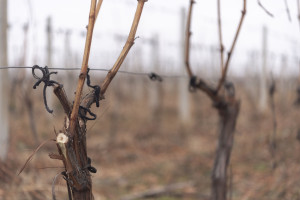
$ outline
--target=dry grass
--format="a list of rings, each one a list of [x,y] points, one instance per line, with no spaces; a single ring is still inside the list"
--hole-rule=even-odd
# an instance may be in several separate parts
[[[146,79],[140,80],[118,79],[113,83],[100,107],[96,112],[99,117],[96,122],[92,121],[88,123],[88,154],[92,159],[92,165],[98,169],[97,173],[92,176],[95,199],[118,199],[124,195],[142,191],[158,186],[193,180],[197,186],[184,189],[174,196],[155,198],[160,200],[183,199],[206,199],[210,194],[210,175],[213,164],[217,139],[217,114],[208,98],[201,93],[191,94],[192,112],[192,121],[184,126],[178,121],[176,83],[170,80],[162,83],[164,93],[158,115],[160,120],[155,120],[156,117],[149,108],[147,91],[154,83]],[[278,165],[276,169],[272,169],[272,161],[268,146],[269,138],[273,132],[271,112],[267,111],[263,114],[258,114],[255,95],[247,91],[245,83],[240,82],[237,87],[238,93],[242,101],[241,112],[238,121],[231,164],[233,184],[232,196],[234,200],[262,200],[279,199],[295,200],[300,199],[300,159],[298,155],[300,150],[300,145],[296,138],[297,131],[299,127],[299,110],[292,105],[295,98],[294,87],[279,91],[275,94],[278,117],[278,142],[276,158]],[[56,152],[56,145],[48,144],[39,151],[20,177],[21,181],[16,179],[12,175],[11,179],[4,178],[0,173],[0,199],[51,199],[51,186],[53,177],[61,170],[62,163],[49,159],[47,153]],[[21,105],[22,99],[16,99],[15,103],[11,105],[10,119],[11,143],[7,168],[14,174],[19,170],[36,146],[28,122],[26,111]],[[55,100],[54,105],[55,116],[48,116],[42,104],[41,90],[33,91],[36,122],[40,137],[44,140],[54,137],[53,125],[57,130],[62,126],[63,112]],[[56,187],[57,199],[67,199],[65,181],[60,179]],[[142,85],[141,95],[129,94],[129,90],[126,86],[137,82]]]

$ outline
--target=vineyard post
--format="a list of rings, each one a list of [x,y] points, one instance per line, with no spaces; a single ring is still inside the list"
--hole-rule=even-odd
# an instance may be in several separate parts
[[[140,78],[141,77],[136,77],[133,82],[133,87],[135,88],[134,99],[138,101],[141,101],[144,96],[144,79]],[[135,57],[133,65],[133,69],[135,70],[139,70],[141,67],[145,67],[143,65],[143,53],[144,55],[143,48],[140,46],[136,46],[135,49],[134,53]]]
[[[12,83],[20,82],[19,83],[19,87],[23,86],[21,91],[19,92],[21,95],[24,102],[24,104],[28,113],[28,118],[33,137],[36,144],[39,144],[39,137],[35,121],[34,112],[34,106],[33,99],[31,91],[31,87],[28,87],[28,84],[25,84],[27,80],[26,76],[26,72],[27,71],[24,70],[20,71],[20,80]],[[27,51],[28,43],[28,39],[29,23],[26,23],[23,27],[23,31],[24,37],[22,55],[20,61],[20,66],[26,66],[27,59],[27,55],[28,49]]]
[[[149,87],[149,107],[152,113],[151,114],[152,119],[150,120],[154,121],[154,123],[156,128],[159,129],[161,120],[160,113],[159,113],[161,110],[163,106],[163,89],[159,81],[157,82],[153,82],[151,87]],[[159,38],[158,34],[154,34],[151,39],[150,41],[151,49],[151,54],[152,60],[151,64],[155,72],[160,73],[161,73],[161,68],[159,54],[160,56],[159,45]]]
[[[299,27],[300,29],[300,0],[297,0],[297,16]]]
[[[22,66],[26,66],[27,56],[27,52],[28,52],[27,48],[28,44],[28,35],[29,25],[28,23],[24,25],[23,28],[23,33],[24,37],[23,48],[22,56],[20,61],[20,65]]]
[[[189,62],[190,44],[190,38],[191,34],[190,30],[191,24],[191,16],[194,0],[190,0],[189,13],[187,20],[186,30],[185,49],[186,50],[185,57],[186,70],[190,78],[190,83],[189,88],[191,91],[202,90],[212,101],[214,106],[218,111],[220,123],[219,124],[219,137],[215,160],[211,180],[212,178],[212,183],[211,200],[227,200],[227,187],[228,177],[227,173],[232,149],[234,141],[234,133],[240,106],[240,100],[236,99],[235,94],[235,89],[233,83],[226,81],[227,72],[232,54],[246,13],[246,0],[243,1],[243,8],[240,20],[233,42],[229,51],[227,54],[227,59],[222,62],[223,58],[223,48],[222,35],[220,11],[220,0],[218,0],[218,17],[219,21],[218,25],[219,29],[220,51],[221,57],[221,76],[216,87],[209,85],[202,79],[194,75]]]
[[[266,71],[267,65],[267,47],[268,31],[266,26],[263,26],[262,31],[262,61],[260,77],[259,86],[260,95],[259,96],[259,110],[262,114],[263,113],[266,111],[268,98],[267,83],[267,69]]]
[[[46,20],[46,38],[47,42],[46,43],[46,50],[47,54],[46,58],[46,62],[48,66],[52,66],[53,62],[52,63],[53,51],[53,31],[52,22],[52,18],[49,16]],[[47,92],[48,100],[47,98],[48,104],[51,108],[53,104],[53,99],[51,94],[51,90],[47,90]]]
[[[297,95],[295,103],[295,105],[299,106],[300,104],[300,74],[299,72],[298,78],[298,84],[296,93]],[[300,29],[300,0],[297,0],[297,16],[299,27]],[[298,61],[298,64],[299,70],[300,72],[300,61]]]
[[[8,107],[9,109],[8,102],[8,96],[9,98],[8,91],[8,71],[6,70],[1,70],[0,75],[0,124],[1,128],[0,137],[0,160],[5,160],[7,157],[7,153],[9,145],[9,122],[8,120],[9,116]],[[7,16],[7,0],[0,0],[0,66],[8,66],[7,37],[7,29],[8,25]]]
[[[186,86],[188,82],[184,79],[180,79],[179,82],[179,96],[178,94],[179,102],[179,118],[181,123],[184,124],[190,121],[191,117],[190,106],[190,97],[188,92],[186,88]],[[186,22],[186,11],[184,7],[181,10],[181,14],[180,19],[181,17],[180,24],[180,49],[179,60],[180,69],[184,74],[184,68],[180,67],[185,65],[185,61],[184,59],[185,55],[185,48],[184,50],[185,44],[185,39],[184,41]]]
[[[64,63],[65,67],[70,68],[71,68],[72,65],[74,61],[73,62],[73,57],[71,45],[71,30],[67,30],[65,33],[64,40]],[[72,94],[73,96],[72,92],[72,88],[76,82],[74,80],[74,75],[73,71],[69,70],[71,71],[67,71],[65,76],[67,81],[64,85],[64,86],[67,96],[69,96],[69,98]]]

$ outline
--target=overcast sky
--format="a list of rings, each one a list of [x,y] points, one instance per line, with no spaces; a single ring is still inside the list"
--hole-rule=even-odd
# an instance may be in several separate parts
[[[88,20],[90,1],[84,0],[8,0],[9,10],[10,36],[10,60],[13,64],[17,58],[15,52],[20,52],[23,44],[22,27],[25,23],[29,23],[30,27],[29,31],[28,58],[26,64],[30,65],[34,64],[34,55],[45,50],[45,26],[46,18],[51,16],[56,33],[55,38],[55,47],[63,53],[64,43],[64,35],[59,32],[68,29],[72,30],[73,35],[84,33]],[[261,0],[261,2],[274,16],[273,18],[267,15],[258,5],[256,0],[247,1],[247,13],[237,45],[233,63],[239,63],[239,59],[246,63],[251,51],[261,51],[262,45],[262,27],[266,26],[268,30],[268,48],[276,59],[271,60],[274,70],[280,72],[280,64],[282,55],[286,54],[289,58],[290,71],[295,70],[300,51],[299,41],[300,37],[299,25],[297,19],[297,8],[296,1],[287,0],[292,20],[289,22],[284,0]],[[180,39],[182,8],[187,11],[189,0],[149,0],[145,5],[137,34],[140,38],[134,47],[133,51],[141,50],[153,35],[159,35],[161,57],[177,64],[180,52],[177,48]],[[116,35],[124,36],[128,34],[137,4],[137,0],[104,0],[95,28],[95,38],[92,45],[91,58],[90,63],[98,64],[99,54],[110,52],[111,56],[103,58],[107,64],[113,63],[121,49],[124,38],[116,39]],[[193,11],[192,28],[192,43],[206,46],[218,45],[216,1],[206,0],[197,0]],[[222,11],[224,43],[229,50],[240,17],[243,4],[243,0],[222,0]],[[78,60],[81,60],[84,42],[84,37],[80,40],[73,36],[71,42],[71,47],[77,51]],[[204,58],[201,58],[200,50],[195,50],[192,59],[210,61],[206,54],[202,54]],[[232,70],[242,70],[235,66]],[[147,52],[147,47],[143,51]],[[42,62],[41,57],[38,61]]]

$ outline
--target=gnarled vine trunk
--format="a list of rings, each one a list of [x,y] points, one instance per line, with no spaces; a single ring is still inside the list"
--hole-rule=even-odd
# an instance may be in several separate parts
[[[212,174],[212,200],[227,200],[227,171],[230,160],[230,157],[234,141],[234,135],[236,123],[239,112],[240,105],[240,101],[234,99],[226,102],[224,106],[217,108],[219,113],[220,122],[220,126],[218,144],[215,161]]]

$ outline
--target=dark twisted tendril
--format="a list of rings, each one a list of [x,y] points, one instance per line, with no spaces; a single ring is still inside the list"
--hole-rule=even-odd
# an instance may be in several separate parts
[[[235,95],[235,88],[233,83],[231,82],[227,82],[227,80],[224,84],[224,86],[227,92],[227,95],[230,97],[234,97]],[[275,86],[273,89],[275,90]]]
[[[53,110],[50,109],[47,104],[46,93],[46,88],[49,86],[53,86],[54,84],[61,85],[57,82],[52,80],[50,80],[50,75],[55,74],[57,74],[57,72],[49,72],[49,70],[47,66],[43,67],[39,67],[38,65],[34,65],[32,68],[32,74],[34,78],[38,80],[33,86],[33,89],[36,89],[37,85],[38,87],[41,82],[44,82],[43,94],[44,104],[46,109],[49,113],[53,113]],[[42,72],[43,76],[41,77],[37,76],[35,72],[36,69],[38,69]]]
[[[97,169],[95,167],[91,166],[91,159],[89,157],[87,158],[88,162],[87,167],[86,168],[92,173],[96,173],[97,171]]]
[[[66,171],[64,171],[60,173],[64,176],[63,177],[67,184],[68,193],[69,199],[70,200],[72,199],[71,192],[71,187],[69,183],[70,181],[68,178]]]
[[[164,80],[161,78],[162,77],[157,74],[152,72],[152,73],[149,74],[149,78],[153,81],[157,81],[156,80],[160,82],[161,82]]]
[[[89,108],[86,108],[82,106],[79,106],[79,113],[80,117],[86,120],[96,120],[97,116],[97,115],[92,112]],[[93,118],[88,117],[84,114],[82,114],[82,109],[86,114],[86,112],[90,114]]]
[[[91,83],[89,73],[90,69],[88,67],[87,72],[87,85],[92,88],[94,89],[95,93],[96,108],[97,107],[99,107],[100,101],[100,93],[101,89],[99,85],[92,86]]]
[[[197,83],[197,77],[196,76],[192,76],[190,79],[189,87],[189,91],[191,92],[195,92],[196,91]]]
[[[101,90],[100,86],[96,85],[95,86],[91,85],[91,83],[89,73],[90,69],[88,67],[87,72],[87,83],[88,87],[90,87],[94,89],[94,92],[96,105],[98,108],[100,104],[100,94]],[[86,120],[95,120],[97,118],[96,114],[95,114],[88,108],[82,107],[84,106],[79,106],[79,113],[80,117]],[[93,117],[91,118],[86,116],[86,113],[88,113]]]

